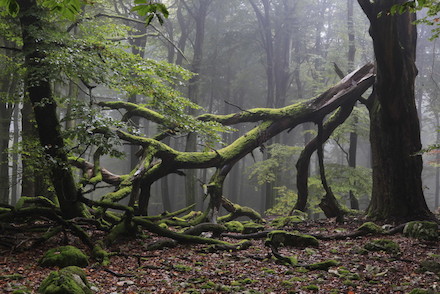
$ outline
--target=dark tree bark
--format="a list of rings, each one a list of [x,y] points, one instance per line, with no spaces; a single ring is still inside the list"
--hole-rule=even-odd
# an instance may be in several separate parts
[[[294,210],[306,211],[306,209],[308,198],[308,183],[310,160],[312,155],[318,148],[320,144],[320,140],[323,143],[328,139],[335,129],[345,121],[351,113],[354,105],[354,101],[353,103],[348,103],[340,108],[336,114],[326,121],[323,127],[321,134],[321,138],[316,137],[311,140],[305,147],[301,153],[298,159],[296,166],[297,172],[297,176],[296,180],[297,184],[298,198],[296,203],[290,214],[292,214]]]
[[[25,91],[29,98],[33,108],[38,131],[39,138],[46,155],[50,160],[47,161],[51,177],[63,215],[68,218],[79,216],[83,214],[82,205],[77,200],[78,192],[68,161],[63,139],[60,132],[61,128],[56,111],[56,103],[52,95],[49,78],[50,74],[50,69],[44,63],[44,57],[45,45],[42,41],[39,36],[46,27],[42,19],[44,12],[37,4],[34,0],[22,0],[17,2],[19,2],[20,8],[19,21],[21,26],[23,43],[23,50],[25,57],[24,65],[27,70],[25,81]]]
[[[414,219],[426,219],[432,216],[426,204],[423,193],[421,177],[422,167],[422,157],[417,154],[421,149],[419,121],[416,108],[414,94],[414,83],[417,72],[415,64],[415,58],[417,34],[415,24],[415,14],[407,13],[400,15],[393,15],[389,13],[392,5],[407,2],[403,0],[381,0],[372,2],[368,0],[357,0],[370,20],[370,34],[373,40],[377,71],[377,77],[370,99],[370,138],[372,149],[373,171],[373,183],[372,198],[368,211],[369,218],[402,221]]]

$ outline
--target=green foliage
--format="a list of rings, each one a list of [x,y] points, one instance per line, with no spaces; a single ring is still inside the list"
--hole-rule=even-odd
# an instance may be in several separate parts
[[[275,187],[276,194],[275,203],[273,207],[269,209],[264,213],[267,215],[284,215],[288,213],[291,208],[295,205],[297,198],[297,194],[293,191],[284,186],[281,187]]]
[[[72,21],[76,19],[77,15],[81,12],[81,6],[87,3],[79,0],[43,0],[42,2],[42,6],[48,8],[51,12],[55,12],[56,13],[64,18]]]
[[[169,14],[169,13],[165,5],[161,3],[153,3],[153,1],[149,0],[135,0],[134,3],[139,4],[132,8],[132,11],[136,12],[141,16],[145,17],[146,25],[149,25],[154,18],[155,17],[156,17],[161,25],[164,21],[163,17],[168,18]]]
[[[268,145],[267,149],[270,155],[270,158],[256,163],[248,168],[249,179],[254,181],[258,185],[262,185],[266,183],[274,182],[279,174],[291,170],[294,165],[294,155],[298,155],[303,148],[295,146],[290,146],[279,144],[273,144],[269,146]]]
[[[399,5],[393,5],[390,10],[389,14],[400,14],[404,13],[408,11],[410,12],[414,12],[422,10],[426,10],[426,16],[419,18],[415,23],[425,24],[433,26],[431,40],[440,37],[440,18],[437,16],[440,11],[440,6],[437,0],[411,0]]]
[[[2,15],[9,15],[13,17],[15,17],[18,15],[19,11],[19,5],[16,0],[0,0],[0,7]]]
[[[371,195],[372,180],[371,175],[371,169],[363,167],[352,168],[347,166],[336,164],[326,164],[326,172],[327,180],[331,186],[333,193],[340,199],[351,191],[352,191],[354,195],[358,197],[362,195]],[[309,192],[312,202],[315,198],[318,202],[321,196],[325,194],[321,181],[318,175],[313,177],[309,178]],[[311,208],[313,209],[315,203],[311,202]]]

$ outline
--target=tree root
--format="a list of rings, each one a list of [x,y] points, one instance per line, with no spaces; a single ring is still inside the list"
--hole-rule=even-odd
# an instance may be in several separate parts
[[[250,219],[260,223],[264,222],[264,220],[258,212],[253,209],[249,207],[241,206],[237,204],[232,203],[228,198],[222,197],[221,202],[222,200],[222,205],[229,213],[229,214],[218,218],[219,223],[220,222],[227,222],[243,216],[250,218]]]
[[[134,223],[143,227],[149,231],[156,234],[161,235],[159,236],[170,238],[179,242],[186,243],[206,244],[213,245],[217,245],[221,248],[228,248],[228,250],[239,250],[244,249],[244,244],[246,241],[235,244],[215,239],[196,236],[191,235],[187,234],[174,232],[170,230],[163,228],[152,222],[143,218],[139,217],[134,217],[133,220]]]

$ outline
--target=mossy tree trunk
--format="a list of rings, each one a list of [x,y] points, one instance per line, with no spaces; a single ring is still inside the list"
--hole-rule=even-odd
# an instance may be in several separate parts
[[[372,2],[368,0],[357,0],[370,20],[370,34],[373,40],[374,50],[376,59],[377,77],[370,99],[370,140],[372,148],[373,170],[373,183],[372,198],[368,211],[369,216],[376,219],[395,220],[425,219],[432,217],[425,202],[421,181],[422,163],[421,155],[417,154],[421,149],[419,120],[417,114],[414,92],[414,83],[417,72],[415,63],[417,32],[414,23],[416,14],[408,13],[392,15],[389,8],[396,4],[403,4],[406,0],[381,0]]]

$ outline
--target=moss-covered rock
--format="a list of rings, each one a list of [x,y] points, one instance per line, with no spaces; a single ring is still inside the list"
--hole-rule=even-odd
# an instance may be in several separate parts
[[[306,218],[302,215],[294,215],[290,216],[282,217],[275,218],[275,219],[271,221],[271,225],[276,228],[281,228],[292,225],[296,223],[303,222],[305,219]]]
[[[357,228],[357,230],[365,233],[366,234],[382,234],[384,230],[383,229],[383,228],[379,226],[372,222],[366,222],[361,225],[361,226]]]
[[[265,229],[265,227],[264,225],[253,222],[244,222],[243,224],[244,228],[242,232],[244,234],[249,234],[256,233]]]
[[[405,236],[418,239],[420,240],[435,241],[439,239],[438,226],[435,222],[421,221],[415,221],[411,222],[408,222],[405,226],[403,232]]]
[[[38,290],[39,293],[46,294],[91,294],[92,292],[90,288],[85,274],[80,267],[73,266],[69,266],[58,271],[54,271],[50,273],[48,277],[42,282]]]
[[[84,267],[88,265],[88,256],[84,254],[81,250],[73,246],[62,246],[48,250],[40,260],[39,262],[40,266],[47,267],[56,266],[61,267],[73,266]]]
[[[288,232],[280,230],[276,230],[269,233],[265,242],[266,246],[271,245],[275,247],[283,246],[300,247],[298,248],[311,247],[315,247],[319,246],[319,241],[314,237],[309,235],[301,234],[297,232]]]
[[[244,226],[241,222],[237,221],[231,221],[224,223],[224,225],[227,229],[227,231],[231,232],[235,232],[240,233],[244,230]]]
[[[379,240],[374,240],[365,244],[364,248],[369,251],[384,251],[390,254],[396,254],[400,253],[400,247],[398,244],[391,240],[383,239],[377,239]]]
[[[311,264],[306,266],[307,269],[312,270],[323,270],[327,271],[330,267],[334,267],[339,265],[339,262],[335,260],[327,260],[322,262]]]

